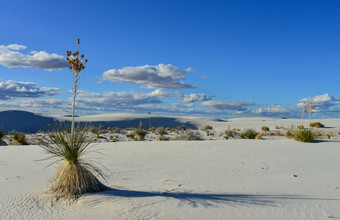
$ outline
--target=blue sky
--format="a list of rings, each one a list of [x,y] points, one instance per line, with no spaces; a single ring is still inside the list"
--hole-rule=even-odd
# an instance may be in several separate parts
[[[77,50],[76,39],[80,38],[80,53],[85,55],[89,61],[81,74],[80,91],[77,101],[77,115],[120,112],[192,115],[214,115],[220,117],[269,116],[278,117],[300,117],[299,105],[309,96],[317,105],[313,117],[339,117],[340,98],[340,2],[332,0],[318,1],[271,1],[267,0],[215,1],[170,1],[164,0],[136,1],[29,1],[3,0],[0,9],[0,110],[19,109],[48,114],[69,114],[71,110],[71,102],[72,76],[65,62],[66,50]]]

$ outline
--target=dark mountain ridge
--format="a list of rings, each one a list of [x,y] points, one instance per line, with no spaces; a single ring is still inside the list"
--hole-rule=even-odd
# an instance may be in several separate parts
[[[34,133],[40,130],[45,131],[49,130],[49,127],[57,124],[64,123],[70,123],[70,121],[61,122],[54,118],[40,115],[25,111],[13,110],[0,112],[0,129],[6,132],[11,132],[13,131],[29,133]],[[167,127],[174,128],[178,126],[183,126],[192,129],[196,129],[196,126],[190,123],[184,123],[180,122],[175,118],[165,117],[161,117],[139,118],[122,120],[102,121],[98,120],[93,122],[82,122],[79,124],[84,124],[88,123],[95,127],[102,126],[100,127],[104,129],[110,127],[112,128],[117,127],[124,129],[125,128],[135,128],[139,127],[140,121],[142,122],[142,128],[146,129],[152,126],[155,127]]]

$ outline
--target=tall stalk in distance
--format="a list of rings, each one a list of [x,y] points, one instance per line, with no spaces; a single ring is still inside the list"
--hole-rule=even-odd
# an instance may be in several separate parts
[[[72,117],[71,134],[71,140],[73,140],[74,134],[75,125],[74,120],[75,111],[76,97],[78,87],[79,83],[79,73],[83,70],[85,69],[85,62],[86,64],[88,60],[84,58],[86,56],[82,55],[81,55],[79,59],[79,49],[80,41],[81,40],[77,39],[77,43],[78,47],[77,51],[74,53],[70,52],[72,51],[67,51],[67,58],[66,58],[70,66],[69,67],[69,68],[72,72],[74,86],[73,93],[72,113]]]
[[[310,128],[311,120],[311,113],[314,108],[315,108],[316,104],[314,101],[308,100],[308,105],[309,119],[309,126]]]
[[[304,114],[307,110],[306,106],[307,108],[307,103],[304,102],[301,108],[301,123],[303,124],[301,124],[303,127]]]

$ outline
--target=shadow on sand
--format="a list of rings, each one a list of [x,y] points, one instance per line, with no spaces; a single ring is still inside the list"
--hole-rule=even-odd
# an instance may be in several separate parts
[[[220,204],[226,204],[234,206],[237,205],[255,205],[276,206],[280,201],[285,200],[329,200],[340,201],[340,199],[319,198],[307,197],[291,195],[274,195],[252,194],[219,194],[180,192],[153,192],[137,191],[121,189],[117,189],[109,188],[108,190],[95,194],[100,195],[107,197],[139,198],[154,197],[160,197],[176,199],[182,202],[188,203],[190,205],[194,207],[202,206],[207,207],[216,206]]]

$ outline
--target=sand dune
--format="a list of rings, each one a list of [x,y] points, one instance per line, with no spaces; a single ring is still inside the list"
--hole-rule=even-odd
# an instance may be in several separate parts
[[[108,178],[104,182],[111,190],[100,193],[86,195],[71,204],[55,200],[46,192],[49,182],[59,164],[54,164],[46,168],[52,160],[38,161],[48,156],[37,146],[0,146],[0,219],[333,219],[340,218],[340,179],[339,170],[340,141],[337,137],[311,144],[298,142],[284,137],[279,139],[253,140],[227,140],[219,139],[208,141],[150,141],[138,142],[130,141],[98,144],[93,147],[102,154],[92,154],[92,157],[98,159],[105,167],[104,172]],[[298,121],[290,121],[275,119],[232,119],[227,122],[209,121],[199,121],[203,124],[210,123],[219,131],[229,126],[242,128],[247,127],[259,128],[265,124],[270,127]],[[323,120],[328,129],[334,129],[339,120]]]

